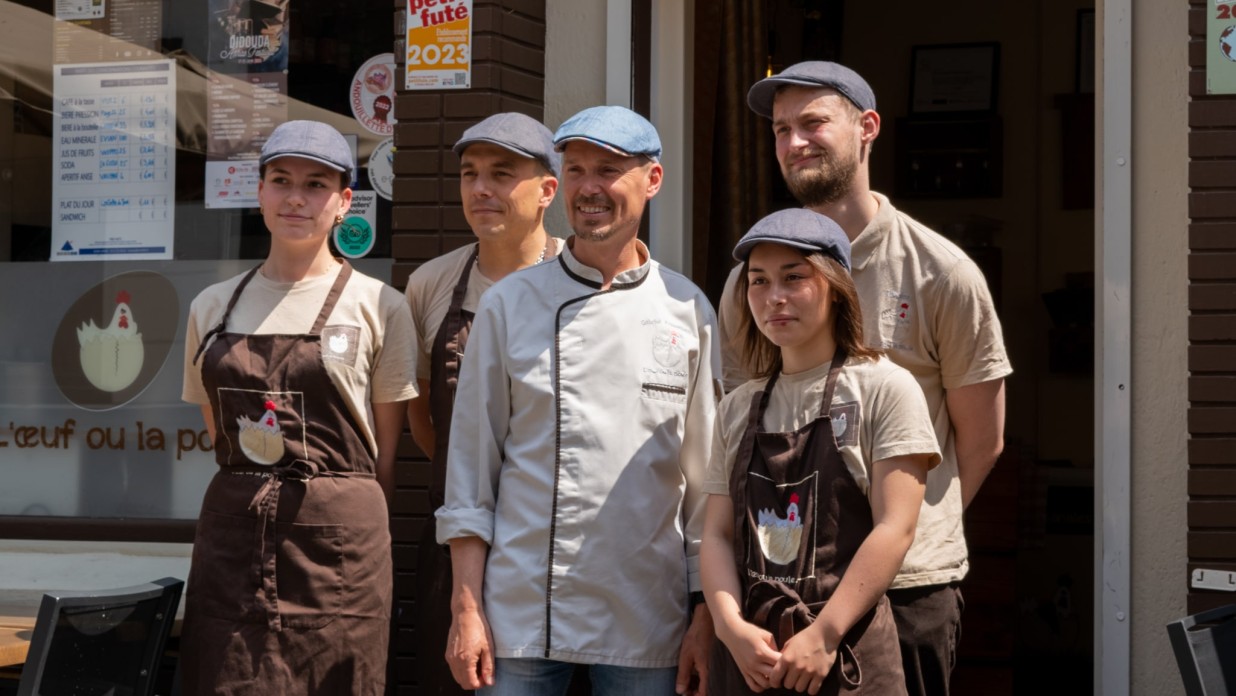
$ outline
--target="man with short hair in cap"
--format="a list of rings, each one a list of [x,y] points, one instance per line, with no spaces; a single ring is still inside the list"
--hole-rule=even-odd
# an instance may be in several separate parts
[[[562,183],[572,235],[557,259],[510,275],[481,298],[464,359],[451,430],[445,504],[436,512],[438,541],[450,544],[454,576],[452,644],[447,658],[460,685],[498,695],[562,693],[576,664],[588,665],[594,693],[614,695],[704,692],[713,625],[699,595],[698,554],[704,499],[701,488],[709,454],[719,385],[714,313],[703,293],[686,278],[654,262],[636,233],[648,201],[659,192],[663,175],[659,135],[648,121],[628,109],[613,106],[588,108],[564,122],[554,137],[563,156]]]
[[[1004,379],[1012,371],[1004,347],[1000,323],[983,274],[958,246],[893,207],[888,198],[870,189],[869,156],[881,126],[873,90],[859,74],[837,63],[809,60],[755,83],[748,93],[749,108],[772,121],[777,158],[789,190],[804,207],[834,219],[852,241],[852,273],[863,309],[865,341],[911,372],[924,391],[944,460],[930,472],[914,541],[888,593],[897,623],[909,694],[947,694],[950,673],[955,663],[962,602],[959,584],[969,570],[962,516],[1003,449]],[[723,351],[728,385],[737,381],[746,369],[726,339]],[[732,274],[721,302],[723,333],[728,340],[735,303]]]
[[[432,510],[443,504],[449,435],[460,365],[472,320],[481,296],[490,286],[515,271],[556,256],[564,241],[548,234],[544,226],[544,214],[556,195],[561,157],[554,149],[552,133],[541,122],[519,113],[497,113],[468,128],[453,148],[460,159],[460,191],[463,214],[477,240],[427,262],[410,274],[405,293],[417,330],[421,352],[418,361],[419,396],[409,403],[408,412],[413,439],[431,459],[429,495]],[[451,586],[450,557],[435,540],[436,528],[431,518],[423,532],[418,555],[416,617],[418,694],[463,694],[444,658],[452,615],[448,604],[438,599],[448,596]]]

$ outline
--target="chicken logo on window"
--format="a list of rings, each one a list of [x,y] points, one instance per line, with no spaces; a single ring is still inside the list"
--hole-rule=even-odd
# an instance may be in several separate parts
[[[124,272],[96,283],[98,270],[85,267],[90,264],[58,264],[69,268],[58,271],[55,292],[48,292],[38,298],[38,310],[49,318],[60,315],[49,350],[52,374],[62,395],[76,406],[90,410],[107,410],[121,406],[141,396],[155,381],[171,352],[183,349],[177,333],[183,328],[178,288],[165,276],[149,271]],[[63,294],[80,293],[71,303],[61,306],[59,302]],[[152,397],[156,403],[162,403],[175,396],[159,392]],[[174,384],[181,382],[178,374]]]
[[[777,564],[786,565],[797,560],[803,532],[803,527],[799,509],[799,497],[797,493],[791,493],[784,518],[771,509],[766,508],[759,511],[757,521],[757,533],[761,549],[766,558]]]
[[[110,324],[105,328],[97,327],[93,319],[81,324],[77,331],[82,372],[93,386],[105,392],[116,392],[126,389],[135,381],[141,371],[144,361],[144,349],[143,340],[130,306],[131,297],[127,291],[121,290],[115,298],[115,305]]]
[[[268,399],[264,404],[265,412],[258,421],[252,421],[246,415],[236,418],[239,430],[239,442],[243,453],[253,462],[264,465],[273,465],[282,459],[285,451],[284,439],[276,413],[276,404]]]

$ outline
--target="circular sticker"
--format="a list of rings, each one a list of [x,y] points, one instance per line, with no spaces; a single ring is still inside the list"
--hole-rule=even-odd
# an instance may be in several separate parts
[[[1224,57],[1232,61],[1236,61],[1236,30],[1236,25],[1231,25],[1222,31],[1219,38],[1219,47]]]
[[[384,136],[393,136],[394,120],[392,112],[395,89],[395,65],[393,53],[383,53],[369,59],[358,69],[351,83],[349,99],[354,116],[363,127],[371,132]]]
[[[334,235],[335,246],[341,255],[351,259],[362,258],[373,250],[375,242],[375,235],[372,227],[365,218],[358,216],[347,217],[335,228]]]
[[[62,316],[51,346],[52,372],[58,388],[69,401],[84,409],[100,411],[118,407],[138,397],[157,376],[166,359],[180,323],[179,299],[175,288],[167,278],[151,271],[135,271],[120,274],[107,279],[83,293]]]
[[[371,153],[368,164],[368,175],[372,189],[380,196],[388,201],[392,200],[392,191],[394,175],[393,170],[393,159],[395,150],[393,138],[387,138],[378,144]]]

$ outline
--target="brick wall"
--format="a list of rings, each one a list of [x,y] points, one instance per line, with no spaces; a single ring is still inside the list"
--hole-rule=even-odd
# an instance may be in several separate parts
[[[1188,551],[1190,571],[1198,567],[1236,571],[1236,96],[1207,96],[1205,88],[1206,42],[1206,12],[1213,2],[1190,1],[1189,150],[1189,315],[1188,510]],[[1190,589],[1187,609],[1191,613],[1233,602],[1234,594]]]

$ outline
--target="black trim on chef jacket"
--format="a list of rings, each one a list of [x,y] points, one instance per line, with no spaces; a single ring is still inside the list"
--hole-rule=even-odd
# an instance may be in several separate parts
[[[565,262],[564,255],[559,254],[558,258],[560,265],[568,277],[580,284],[598,291],[569,300],[562,304],[555,313],[554,364],[553,380],[555,407],[555,444],[553,498],[550,523],[546,582],[546,644],[543,656],[548,660],[552,647],[552,582],[560,480],[562,408],[560,397],[560,346],[559,339],[562,313],[569,306],[602,295],[618,291],[635,289],[641,285],[651,272],[651,261],[647,262],[648,267],[645,273],[635,280],[624,283],[612,283],[608,289],[602,289],[602,283],[585,278],[573,272]]]

